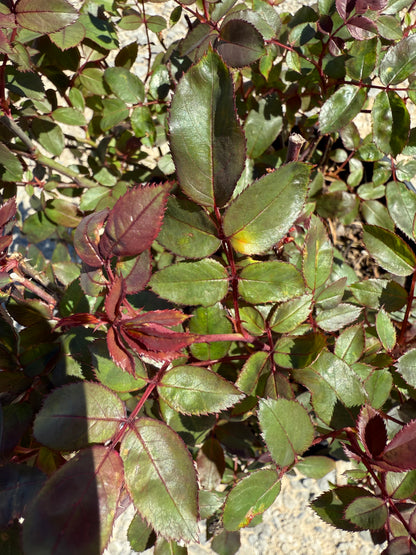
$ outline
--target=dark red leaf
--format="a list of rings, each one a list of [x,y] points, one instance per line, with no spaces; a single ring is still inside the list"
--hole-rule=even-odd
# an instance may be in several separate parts
[[[56,327],[66,328],[92,324],[98,326],[107,322],[101,318],[96,317],[95,315],[87,313],[81,313],[79,314],[74,314],[61,319],[57,324]]]
[[[159,351],[177,353],[183,348],[194,342],[194,336],[183,332],[176,332],[159,324],[149,322],[138,326],[131,326],[127,324],[124,325],[124,330],[130,340],[134,341],[141,348],[156,352]]]
[[[14,216],[16,212],[17,209],[16,202],[15,198],[11,198],[0,207],[0,228],[4,227]]]
[[[377,462],[383,461],[392,467],[396,467],[396,471],[400,471],[416,469],[416,420],[413,420],[399,431],[389,443],[379,458]]]
[[[99,253],[100,232],[103,226],[110,210],[106,209],[87,216],[82,220],[76,229],[74,235],[74,248],[81,259],[92,268],[102,267],[103,261]]]
[[[223,23],[220,30],[220,35],[215,43],[215,48],[228,66],[235,67],[241,67],[250,65],[260,58],[264,51],[264,45],[262,36],[256,28],[251,23],[238,19],[230,19]]]
[[[339,37],[332,37],[329,41],[329,46],[328,44],[329,51],[334,57],[338,56],[342,54],[342,51],[344,47],[344,41]]]
[[[332,32],[333,26],[333,22],[330,16],[328,15],[322,15],[318,22],[317,21],[317,26],[320,31],[325,34],[329,34]]]
[[[374,22],[368,18],[363,16],[354,16],[347,22],[347,27],[350,32],[352,36],[358,40],[365,40],[369,38],[367,33],[377,33],[377,28]]]
[[[383,451],[387,442],[387,433],[384,419],[379,414],[379,413],[369,406],[364,406],[361,410],[358,421],[358,426],[359,436],[368,455],[373,458],[379,456]]]
[[[137,256],[132,259],[122,259],[117,262],[117,271],[123,276],[126,286],[126,294],[131,295],[145,288],[152,274],[152,260],[150,252],[150,249],[147,249],[138,256]]]
[[[116,256],[135,256],[149,248],[159,233],[165,208],[170,184],[164,184],[155,186],[149,185],[135,188],[130,190],[118,200],[111,210],[107,220],[105,231],[101,238],[99,246],[101,255],[106,259]]]
[[[133,356],[129,353],[126,347],[125,347],[116,333],[116,331],[113,327],[109,327],[107,334],[107,345],[109,353],[115,364],[135,377],[135,369],[134,360]]]
[[[138,315],[133,318],[129,318],[128,321],[129,325],[132,324],[137,325],[151,322],[160,324],[166,326],[172,326],[180,324],[190,317],[181,312],[182,311],[171,309],[173,310],[158,310],[154,311],[144,312]]]
[[[13,238],[11,237],[13,236],[3,236],[5,237],[0,237],[0,252],[2,252],[6,250],[11,243]]]
[[[120,314],[121,305],[126,295],[126,289],[125,285],[124,278],[120,276],[116,276],[109,289],[105,299],[105,307],[106,313],[110,321],[114,321]]]
[[[355,6],[356,0],[336,0],[336,8],[341,18],[345,21],[349,15],[350,15],[353,10]]]
[[[355,8],[357,14],[364,14],[367,10],[376,11],[380,11],[384,9],[388,4],[388,0],[357,0]]]

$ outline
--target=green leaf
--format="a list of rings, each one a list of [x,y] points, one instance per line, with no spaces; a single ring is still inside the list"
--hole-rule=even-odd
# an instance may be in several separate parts
[[[52,199],[47,201],[45,209],[46,216],[53,222],[64,227],[75,228],[78,226],[82,218],[78,214],[77,206],[73,203],[62,199]]]
[[[347,74],[353,80],[361,81],[370,77],[375,67],[377,59],[377,36],[369,40],[359,41],[354,41],[351,48],[348,53],[348,58],[345,65]],[[376,23],[379,24],[379,18]]]
[[[219,555],[236,555],[241,545],[240,536],[240,532],[230,532],[226,530],[223,530],[211,540],[211,549]]]
[[[416,212],[416,194],[408,189],[404,183],[392,181],[387,184],[386,191],[387,206],[390,214],[396,226],[404,232],[408,237],[413,239],[413,224]]]
[[[233,405],[241,399],[243,395],[235,386],[214,372],[204,368],[195,366],[175,366],[164,375],[158,387],[158,392],[161,398],[173,409],[184,414],[194,414],[196,415],[220,412]]]
[[[65,27],[59,31],[53,33],[49,35],[52,42],[61,50],[66,50],[70,48],[74,47],[78,45],[82,42],[85,37],[86,32],[85,28],[79,20],[74,23]]]
[[[244,127],[247,144],[247,155],[251,158],[256,158],[262,155],[265,151],[274,141],[282,129],[283,123],[281,104],[276,95],[267,95],[266,98],[260,99],[256,107],[250,110],[247,116]]]
[[[248,395],[257,395],[261,396],[263,395],[267,379],[270,372],[270,362],[268,353],[262,351],[253,352],[243,366],[243,367],[235,384],[238,389]]]
[[[353,486],[341,486],[333,489],[322,494],[311,503],[312,508],[323,521],[343,530],[352,531],[357,531],[357,527],[345,518],[345,511],[347,507],[351,502],[360,497],[367,496],[369,492],[364,488]]]
[[[306,451],[313,441],[314,433],[314,428],[307,410],[297,402],[284,399],[261,399],[259,403],[258,417],[263,436],[267,446],[273,459],[279,466],[284,467],[291,465],[297,459],[297,455],[299,455]]]
[[[128,540],[132,549],[138,552],[141,552],[152,547],[156,539],[153,529],[147,525],[145,521],[141,518],[140,514],[136,513],[128,528],[127,535]]]
[[[274,359],[276,363],[283,368],[304,368],[313,362],[319,355],[326,344],[326,340],[324,335],[319,333],[310,333],[302,336],[283,337],[276,342]]]
[[[414,496],[416,492],[416,470],[405,473],[401,472],[387,472],[385,476],[386,476],[386,488],[388,495],[396,499],[406,499]]]
[[[159,33],[165,29],[167,25],[166,21],[164,17],[158,15],[154,15],[146,18],[146,23],[148,27],[151,31],[155,33]]]
[[[97,340],[89,346],[92,357],[94,372],[98,380],[105,386],[116,392],[127,392],[134,391],[144,388],[147,382],[146,379],[147,378],[145,369],[140,359],[135,358],[135,377],[129,373],[124,371],[115,364],[109,355],[107,346],[105,340]]]
[[[188,262],[178,263],[160,270],[153,275],[149,283],[150,287],[155,293],[168,300],[175,303],[187,305],[197,305],[208,306],[220,301],[226,294],[228,290],[228,277],[225,268],[218,262],[212,259],[206,259],[196,262]]]
[[[393,324],[390,318],[383,308],[376,314],[376,328],[378,336],[383,346],[386,351],[391,351],[394,347],[396,343],[396,332]]]
[[[98,14],[93,14],[94,8],[92,8],[86,13],[81,13],[79,20],[86,29],[86,38],[89,39],[99,47],[98,52],[105,50],[105,51],[118,49],[119,45],[117,38],[117,34],[111,22]],[[111,3],[108,9],[111,10]],[[94,48],[94,45],[90,45],[91,48]]]
[[[317,312],[316,323],[322,330],[329,332],[333,332],[343,328],[350,324],[358,318],[362,312],[362,308],[353,305],[348,303],[341,303],[333,308]]]
[[[312,215],[308,232],[307,233],[303,249],[303,257],[302,272],[307,286],[313,291],[325,283],[331,274],[333,258],[333,248],[331,243],[328,239],[323,223],[317,216]]]
[[[32,214],[25,220],[22,229],[23,234],[25,235],[28,241],[32,243],[36,243],[46,239],[50,237],[56,230],[56,225],[51,222],[45,215],[44,213],[39,211]]]
[[[61,154],[65,146],[65,141],[63,132],[60,126],[56,125],[49,117],[38,117],[33,119],[32,124],[32,129],[36,138],[44,149],[53,155],[58,156]]]
[[[104,95],[108,94],[108,88],[104,80],[104,72],[96,67],[88,67],[83,69],[79,76],[80,82],[87,91],[93,94],[100,95]]]
[[[45,34],[52,33],[61,29],[66,26],[75,22],[78,17],[78,12],[70,3],[65,0],[19,0],[15,8],[16,21],[18,25],[26,29]]]
[[[73,108],[61,107],[52,112],[52,117],[57,121],[64,124],[68,125],[81,126],[86,125],[86,120],[84,114],[77,109]]]
[[[116,395],[101,385],[89,382],[69,384],[55,390],[48,396],[42,408],[36,416],[34,427],[34,434],[38,441],[54,449],[69,450],[75,450],[91,443],[103,443],[112,438],[119,428],[120,422],[126,417],[124,405]]]
[[[403,355],[398,359],[397,366],[397,371],[410,386],[416,387],[416,349],[410,349]]]
[[[213,334],[232,333],[232,325],[230,321],[227,317],[222,306],[218,304],[206,307],[200,307],[195,310],[189,324],[189,332],[197,334]],[[212,360],[219,359],[226,355],[230,346],[230,342],[217,341],[219,342],[201,343],[194,343],[190,345],[190,349],[194,357],[200,360]]]
[[[312,295],[308,294],[288,301],[279,305],[273,313],[269,323],[271,330],[278,333],[287,333],[292,331],[295,329],[307,319],[312,309]]]
[[[322,106],[319,118],[320,128],[320,132],[323,134],[336,132],[351,122],[354,117],[360,112],[365,102],[367,95],[366,90],[357,86],[347,84],[340,87]]]
[[[260,58],[265,52],[262,36],[254,25],[243,20],[234,18],[225,20],[220,28],[220,34],[215,44],[216,49],[227,65],[234,67],[241,67],[250,65]]]
[[[168,68],[164,65],[160,64],[153,70],[149,84],[149,92],[152,97],[156,99],[161,100],[165,99],[169,93],[171,89],[170,84],[170,76]]]
[[[198,541],[198,527],[197,478],[191,455],[180,437],[163,422],[148,418],[139,418],[123,438],[120,449],[120,453],[124,463],[126,485],[135,506],[141,515],[154,529],[156,533],[168,540]]]
[[[377,225],[384,228],[389,230],[394,231],[394,224],[388,212],[386,207],[380,202],[376,200],[367,200],[362,203],[361,207],[361,211],[364,218],[367,223],[373,225]]]
[[[296,469],[303,474],[308,477],[317,480],[321,479],[336,468],[335,461],[327,457],[321,456],[309,456],[304,459],[299,461],[296,465]]]
[[[391,15],[379,15],[377,18],[377,29],[379,34],[384,38],[395,41],[396,40],[400,40],[403,36],[403,32],[401,26],[400,21],[395,17]]]
[[[250,185],[230,204],[225,213],[223,221],[223,227],[226,237],[230,239],[233,247],[237,252],[244,254],[261,254],[267,250],[284,237],[300,214],[306,199],[310,171],[310,167],[305,164],[297,162],[293,162],[283,166],[277,170],[262,177]]]
[[[394,275],[405,276],[409,275],[413,272],[416,265],[416,256],[408,245],[399,237],[392,232],[376,226],[368,225],[364,225],[363,240],[368,251],[382,267]]]
[[[25,552],[34,555],[45,555],[45,553],[77,553],[77,555],[89,555],[103,552],[109,541],[123,483],[123,467],[119,454],[102,446],[95,446],[81,451],[54,473],[31,504],[25,515],[23,530],[23,545]]]
[[[205,206],[224,206],[230,199],[237,181],[244,167],[244,136],[236,117],[234,95],[232,80],[228,70],[218,55],[210,51],[182,77],[173,96],[169,121],[171,149],[181,187],[187,196],[199,204]]]
[[[328,351],[323,351],[317,360],[307,368],[303,370],[294,369],[293,374],[295,379],[301,383],[311,391],[312,397],[312,403],[318,417],[322,420],[329,425],[334,414],[334,408],[338,399],[346,408],[358,406],[364,403],[365,399],[364,390],[358,377],[348,364],[333,354]]]
[[[143,143],[147,146],[151,146],[154,144],[156,137],[156,131],[152,116],[148,106],[139,106],[132,111],[131,118],[131,125],[136,137],[141,138]]]
[[[416,35],[409,35],[402,40],[397,44],[390,47],[380,63],[379,70],[379,75],[381,80],[384,85],[396,85],[404,81],[416,71]]]
[[[31,72],[27,72],[19,71],[12,66],[6,66],[6,88],[12,92],[22,97],[27,97],[33,100],[43,101],[45,97],[45,89],[42,80],[38,74]]]
[[[254,472],[237,483],[230,492],[227,497],[224,508],[223,519],[224,528],[229,531],[235,531],[248,526],[254,517],[262,513],[269,508],[279,494],[281,489],[281,483],[279,474],[274,470],[269,470],[265,469]]]
[[[365,343],[365,336],[362,324],[357,324],[342,331],[336,341],[334,353],[337,356],[342,359],[348,364],[352,364],[358,361],[364,351]]]
[[[4,144],[0,143],[0,177],[1,181],[9,182],[21,181],[23,176],[23,169],[21,164],[19,160],[16,155],[11,152]]]
[[[125,104],[122,100],[118,99],[111,98],[103,99],[103,108],[102,117],[100,125],[102,130],[106,131],[117,125],[125,120],[129,116],[129,111]]]
[[[342,277],[323,289],[317,294],[316,298],[316,302],[319,307],[323,309],[328,309],[335,308],[341,301],[344,295],[345,290],[347,282],[347,277]]]
[[[145,93],[144,90],[144,86],[141,80],[127,69],[123,67],[113,67],[105,69],[104,78],[114,94],[122,101],[128,104],[135,104],[144,100]]]
[[[186,199],[177,198],[172,196],[168,199],[167,208],[164,217],[162,227],[157,239],[160,243],[173,253],[186,258],[204,258],[214,253],[219,247],[221,242],[217,235],[217,229],[213,222],[202,208]]]
[[[371,114],[372,118],[373,137],[376,145],[382,152],[396,156],[402,152],[408,140],[410,129],[410,116],[405,103],[401,97],[394,91],[380,91],[375,99]]]
[[[302,294],[304,291],[304,285],[302,277],[299,271],[292,265],[288,263],[280,261],[268,261],[250,264],[241,271],[239,278],[239,291],[242,297],[247,301],[254,304],[283,301]]]
[[[369,401],[369,402],[374,409],[382,408],[384,404],[388,399],[393,385],[393,378],[388,368],[383,369],[377,369],[372,372],[369,377],[365,380],[364,385]]]
[[[363,496],[351,502],[345,512],[345,518],[349,520],[354,524],[363,529],[376,530],[383,527],[388,517],[388,511],[385,502],[382,498],[373,496]]]
[[[351,292],[360,304],[377,310],[383,306],[387,312],[393,312],[401,309],[407,303],[407,292],[403,287],[393,280],[377,279],[372,278],[361,282],[355,283],[351,285]]]

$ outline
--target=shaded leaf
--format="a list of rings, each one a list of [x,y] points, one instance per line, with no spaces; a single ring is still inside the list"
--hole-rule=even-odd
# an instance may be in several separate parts
[[[225,213],[223,221],[224,234],[229,238],[234,249],[243,254],[258,254],[263,253],[284,237],[300,214],[306,199],[310,171],[310,167],[300,162],[293,162],[283,166],[277,170],[262,177],[250,185],[230,204]]]
[[[296,469],[304,475],[317,480],[322,478],[332,471],[336,469],[335,461],[327,457],[321,456],[308,456],[301,460],[296,464]]]
[[[326,339],[324,335],[320,333],[309,333],[301,336],[289,336],[283,337],[276,342],[275,349],[274,359],[277,364],[284,368],[304,368],[313,362],[318,356],[326,345]]]
[[[405,103],[401,97],[394,91],[380,91],[374,101],[372,112],[372,124],[374,140],[377,146],[382,152],[396,156],[401,153],[408,140],[410,129],[410,116]]]
[[[350,531],[356,531],[360,528],[345,518],[345,511],[348,505],[353,501],[369,494],[368,490],[360,487],[352,486],[341,486],[333,489],[322,494],[311,503],[312,508],[322,520],[340,529]]]
[[[32,122],[32,129],[36,138],[44,149],[45,149],[50,153],[58,157],[62,152],[65,146],[65,141],[63,132],[60,126],[56,125],[49,117],[35,117]]]
[[[226,295],[228,288],[228,278],[227,273],[223,266],[218,262],[212,259],[206,259],[196,262],[178,263],[158,271],[154,273],[149,283],[152,290],[157,294],[175,303],[187,305],[197,305],[207,306],[212,305],[219,301]]]
[[[107,210],[97,211],[83,218],[77,227],[74,234],[74,246],[77,253],[81,260],[93,268],[98,268],[102,266],[103,260],[99,252],[99,244],[101,235],[101,231],[107,218],[109,211]]]
[[[225,503],[223,517],[223,523],[226,530],[231,531],[235,531],[248,526],[254,517],[264,512],[273,503],[280,492],[281,487],[280,476],[275,470],[269,470],[265,469],[254,472],[244,478],[235,485],[228,495]]]
[[[25,552],[35,555],[43,555],[47,553],[76,553],[80,555],[89,555],[102,552],[110,539],[115,515],[123,482],[123,466],[119,455],[115,450],[111,451],[102,446],[95,446],[81,451],[54,473],[31,504],[26,514],[23,529],[23,545]]]
[[[124,463],[126,485],[136,508],[144,519],[163,537],[168,540],[197,541],[197,520],[198,514],[196,473],[191,456],[180,437],[162,422],[148,418],[139,418],[123,438],[120,449],[120,453]]]
[[[263,436],[267,446],[274,461],[281,467],[289,466],[297,459],[297,455],[302,454],[311,445],[314,435],[314,428],[306,409],[297,402],[284,399],[280,399],[276,400],[272,399],[261,399],[259,403],[258,417]]]
[[[389,443],[380,457],[383,462],[386,462],[390,470],[400,471],[416,469],[416,420],[412,420],[401,429],[393,438]]]
[[[36,416],[34,427],[34,434],[38,441],[54,449],[71,450],[78,449],[90,443],[103,443],[112,438],[119,428],[120,423],[125,417],[125,411],[123,403],[114,393],[99,384],[87,382],[66,385],[59,389],[54,390],[46,399],[42,408]]]
[[[0,179],[3,181],[21,181],[23,176],[23,168],[19,160],[4,144],[0,143]]]
[[[130,72],[129,70],[123,67],[113,67],[105,69],[104,77],[114,94],[122,101],[129,104],[134,104],[144,100],[144,86],[140,79],[135,74]]]
[[[215,490],[220,483],[226,467],[224,452],[220,443],[215,437],[208,437],[205,441],[198,453],[196,460],[199,480],[202,487],[208,490]]]
[[[363,496],[356,499],[348,506],[345,512],[345,518],[349,520],[354,524],[363,529],[375,530],[383,527],[388,517],[388,510],[383,499],[375,496]]]
[[[397,362],[397,371],[410,386],[416,388],[416,349],[409,349],[406,353],[399,358]]]
[[[267,148],[272,144],[282,129],[283,125],[283,121],[281,104],[276,95],[267,95],[267,97],[259,100],[258,105],[250,110],[247,116],[244,127],[247,144],[247,155],[251,158],[256,158],[262,155]]]
[[[232,333],[232,324],[225,314],[222,306],[218,304],[207,307],[200,307],[195,310],[189,324],[189,331],[193,334],[199,334],[203,335],[212,334]],[[201,343],[194,343],[190,345],[190,349],[193,355],[200,360],[213,360],[218,359],[226,355],[230,346],[230,342],[218,341],[219,342]]]
[[[393,312],[402,308],[407,303],[407,293],[405,289],[396,282],[384,279],[370,279],[351,284],[351,292],[360,304],[377,310],[383,306],[387,312]]]
[[[175,366],[164,375],[158,387],[158,392],[160,396],[170,407],[179,412],[186,414],[204,414],[220,412],[233,405],[241,399],[243,395],[235,386],[214,372],[204,368],[195,366]]]
[[[244,167],[244,136],[236,117],[234,95],[232,80],[228,70],[218,55],[210,51],[182,77],[176,89],[172,102],[169,122],[171,149],[180,184],[185,194],[197,203],[204,206],[224,206],[230,199],[238,179]]]
[[[309,228],[305,240],[303,251],[303,257],[302,272],[308,287],[313,290],[325,283],[331,273],[333,258],[333,247],[327,236],[323,223],[317,216],[312,215]]]
[[[392,321],[388,315],[382,307],[376,316],[376,328],[378,336],[383,346],[386,351],[391,351],[394,347],[396,343],[396,332]]]
[[[127,533],[127,537],[130,544],[131,548],[138,552],[144,551],[151,548],[154,544],[156,540],[156,536],[152,528],[146,524],[146,522],[141,518],[140,514],[136,513],[134,517],[129,526]]]

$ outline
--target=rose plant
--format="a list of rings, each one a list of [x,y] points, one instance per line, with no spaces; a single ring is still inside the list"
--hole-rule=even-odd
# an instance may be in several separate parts
[[[369,530],[386,555],[416,552],[416,357],[413,303],[416,278],[416,193],[411,181],[416,172],[416,133],[409,117],[416,99],[416,20],[410,0],[322,0],[291,15],[262,0],[177,1],[167,17],[152,12],[152,4],[137,0],[89,0],[74,6],[66,0],[0,0],[0,172],[2,203],[0,209],[0,396],[0,499],[1,553],[100,555],[108,544],[122,500],[131,499],[136,513],[127,532],[131,547],[140,552],[154,545],[154,553],[187,553],[187,543],[198,541],[199,522],[205,519],[213,551],[230,555],[239,549],[239,529],[257,524],[280,492],[282,476],[293,469],[316,480],[333,471],[336,459],[350,460],[346,486],[334,484],[311,503],[324,522],[348,531]],[[164,31],[186,20],[188,27],[181,38],[168,43]],[[142,52],[134,38],[138,30],[146,45]],[[138,58],[145,67],[143,78],[135,71]],[[363,133],[362,117],[371,121],[371,131]],[[118,41],[135,32],[122,47]]]

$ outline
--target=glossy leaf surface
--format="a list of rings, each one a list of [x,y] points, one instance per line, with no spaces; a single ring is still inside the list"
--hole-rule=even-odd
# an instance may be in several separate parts
[[[224,206],[230,199],[237,181],[244,167],[244,155],[245,143],[243,133],[238,123],[235,113],[233,84],[227,68],[219,56],[211,51],[189,70],[179,83],[172,101],[169,124],[172,155],[174,160],[180,184],[185,194],[197,203],[204,206]]]
[[[405,104],[401,97],[394,91],[385,92],[381,91],[374,100],[374,104],[372,110],[373,136],[375,142],[379,149],[385,153],[395,156],[401,153],[408,140],[410,128],[410,116]]]
[[[352,85],[347,84],[340,87],[322,106],[319,118],[320,130],[322,134],[338,131],[347,124],[359,113],[363,106],[366,99],[366,91],[362,88]]]
[[[380,65],[379,73],[381,81],[386,85],[395,85],[402,82],[416,71],[416,36],[410,35],[401,40],[398,44],[391,46],[384,57]]]
[[[399,237],[392,232],[376,226],[364,225],[363,240],[369,252],[384,269],[396,275],[405,276],[412,273],[416,264],[416,256],[407,244]]]
[[[76,10],[70,3],[65,0],[20,0],[16,6],[16,19],[18,24],[27,29],[38,32],[45,33],[51,33],[57,31],[74,22],[78,18],[78,14]]]

